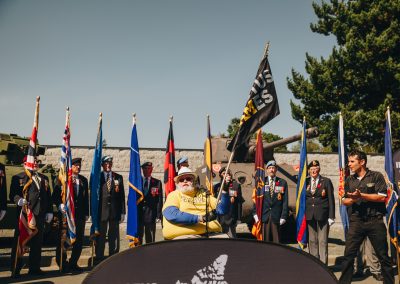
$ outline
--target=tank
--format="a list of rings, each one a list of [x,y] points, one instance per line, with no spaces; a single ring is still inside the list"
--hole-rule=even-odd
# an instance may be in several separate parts
[[[30,139],[27,137],[22,137],[15,134],[10,134],[0,133],[0,163],[5,164],[7,193],[7,212],[5,218],[0,223],[0,229],[14,229],[17,221],[16,205],[12,202],[10,202],[9,197],[12,176],[23,171],[23,158],[27,153]],[[38,173],[39,172],[45,175],[49,178],[49,183],[51,191],[53,191],[55,178],[56,178],[57,174],[54,168],[50,165],[43,165],[40,160],[38,161],[39,167]],[[44,155],[46,148],[37,144],[37,155]]]
[[[230,166],[234,179],[241,184],[243,197],[245,201],[242,212],[242,221],[251,225],[253,221],[251,213],[253,207],[252,194],[254,187],[254,165],[256,145],[256,140],[251,140],[247,148],[242,147],[237,150],[232,162]],[[230,139],[217,137],[211,139],[213,164],[213,172],[215,176],[213,180],[214,184],[218,183],[220,180],[218,173],[221,168],[227,165],[231,154],[225,147],[230,143]],[[295,212],[296,187],[297,183],[298,169],[296,165],[278,164],[277,176],[286,180],[288,184],[289,200],[289,204],[290,216]],[[274,159],[274,149],[280,146],[301,140],[301,133],[276,141],[269,143],[263,143],[264,155],[265,162]],[[306,130],[307,138],[316,138],[319,134],[318,128],[314,127]],[[205,165],[196,170],[199,176],[201,185],[205,185]]]

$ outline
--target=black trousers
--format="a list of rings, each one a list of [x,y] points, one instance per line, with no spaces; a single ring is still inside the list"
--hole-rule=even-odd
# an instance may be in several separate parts
[[[350,219],[349,230],[346,236],[345,252],[342,270],[342,274],[339,280],[339,283],[351,283],[354,267],[354,260],[359,250],[362,243],[367,236],[369,238],[374,249],[381,264],[382,270],[382,274],[385,284],[394,283],[394,277],[391,266],[391,262],[388,256],[387,234],[386,227],[383,221],[383,217],[374,217],[363,219],[356,216],[351,216]]]
[[[138,229],[139,243],[142,244],[143,242],[143,236],[145,236],[145,238],[146,244],[150,243],[155,242],[156,227],[156,223],[154,222],[150,223],[141,223],[137,226],[139,227]]]
[[[280,226],[278,222],[277,224],[272,221],[271,215],[270,214],[266,223],[263,223],[263,227],[262,231],[263,237],[263,241],[273,242],[276,243],[280,243]]]
[[[41,261],[41,253],[43,241],[44,222],[45,224],[44,216],[36,216],[35,214],[36,226],[39,232],[26,244],[30,247],[29,252],[29,271],[37,271],[40,269]],[[13,270],[16,254],[16,248],[18,240],[19,232],[18,227],[18,223],[17,223],[14,235],[14,239],[13,244],[11,255],[11,271]],[[23,265],[23,259],[18,257],[17,261],[16,270],[20,271]]]
[[[75,227],[76,225],[76,239],[74,244],[72,248],[71,256],[69,262],[70,267],[76,266],[81,254],[82,250],[84,236],[85,226],[85,220],[76,220]],[[59,241],[56,250],[56,261],[58,265],[60,265],[61,247],[61,242]],[[63,267],[65,267],[67,255],[66,251],[64,249],[63,254]],[[59,240],[60,240],[61,236],[61,229],[60,231],[60,235],[58,239]]]

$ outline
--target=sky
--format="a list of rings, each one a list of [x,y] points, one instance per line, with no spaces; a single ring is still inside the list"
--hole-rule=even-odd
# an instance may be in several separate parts
[[[301,124],[292,119],[289,101],[295,99],[286,84],[292,68],[304,74],[306,52],[316,57],[329,55],[335,42],[333,38],[313,33],[309,24],[317,21],[311,1],[307,0],[217,0],[171,0],[167,1],[99,0],[37,0],[33,1],[13,0],[0,0],[0,132],[31,136],[36,96],[41,96],[38,138],[40,143],[46,145],[61,145],[65,123],[65,109],[69,105],[71,114],[71,144],[77,146],[91,146],[95,145],[99,113],[103,112],[103,136],[109,146],[129,148],[133,113],[137,115],[139,146],[162,148],[166,146],[169,124],[169,116],[173,115],[175,147],[179,149],[202,149],[206,135],[206,116],[210,114],[212,135],[224,134],[232,118],[241,116],[267,42],[270,41],[269,60],[276,88],[281,114],[264,126],[262,130],[286,137],[301,132]]]

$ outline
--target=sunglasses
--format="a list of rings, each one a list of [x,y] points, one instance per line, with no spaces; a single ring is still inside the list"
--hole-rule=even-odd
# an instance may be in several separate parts
[[[187,177],[182,177],[178,179],[178,182],[185,182],[183,181],[193,182],[193,177],[189,177],[191,176]]]

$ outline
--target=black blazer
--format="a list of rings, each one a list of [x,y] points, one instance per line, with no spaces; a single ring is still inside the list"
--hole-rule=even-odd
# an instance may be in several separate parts
[[[0,163],[0,210],[6,210],[7,208],[7,193],[6,178],[5,167],[4,165]]]
[[[153,223],[158,219],[162,219],[163,195],[162,182],[155,178],[151,177],[149,189],[146,193],[144,186],[145,183],[143,179],[143,191],[144,199],[139,203],[137,207],[138,213],[138,219],[140,224],[147,223]],[[140,198],[140,195],[137,195],[137,198]]]
[[[84,176],[80,175],[78,175],[79,185],[79,191],[78,195],[74,195],[75,218],[77,220],[85,220],[86,216],[89,216],[89,204],[88,185],[88,181]],[[52,197],[53,201],[57,208],[58,208],[62,201],[61,196],[61,191],[62,193],[61,187],[60,185],[56,185],[54,189]],[[74,192],[76,192],[75,188],[74,187]]]
[[[100,179],[100,186],[99,207],[99,211],[100,221],[116,220],[119,221],[121,220],[121,215],[126,214],[125,197],[123,178],[122,176],[112,171],[112,177],[111,189],[108,193],[106,182],[104,175],[102,171]]]
[[[41,180],[38,188],[35,182],[32,182],[28,189],[27,198],[29,208],[30,208],[35,216],[44,217],[46,213],[52,213],[52,205],[50,188],[49,183],[47,176],[38,173]],[[19,199],[23,197],[23,188],[25,184],[30,180],[24,171],[12,177],[9,199],[17,205]],[[17,214],[19,215],[21,208],[22,207],[18,206]]]
[[[242,196],[242,192],[240,184],[233,179],[231,182],[224,185],[224,186],[230,197],[229,200],[229,205],[228,212],[219,218],[220,223],[224,224],[229,225],[236,222],[241,219],[242,213],[242,203],[245,201]],[[214,191],[214,197],[217,197],[221,186],[222,181],[213,187]],[[231,201],[231,197],[235,198],[233,204]]]
[[[288,188],[287,183],[285,180],[278,177],[275,178],[275,190],[271,198],[268,185],[268,175],[265,179],[265,184],[263,197],[262,220],[263,224],[267,222],[270,215],[273,223],[278,224],[280,223],[280,219],[284,219],[287,220],[288,216]],[[255,203],[253,209],[253,215],[257,214],[256,213]]]
[[[309,176],[306,180],[306,220],[310,220],[314,219],[318,221],[327,221],[328,218],[335,219],[335,208],[334,191],[332,183],[330,179],[322,176],[320,176],[314,196],[311,193],[311,179]]]

